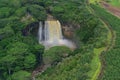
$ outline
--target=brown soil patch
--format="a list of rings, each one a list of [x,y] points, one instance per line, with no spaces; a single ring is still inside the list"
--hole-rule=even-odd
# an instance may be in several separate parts
[[[109,11],[116,16],[120,18],[120,8],[115,7],[107,3],[102,1],[101,4],[101,5]]]

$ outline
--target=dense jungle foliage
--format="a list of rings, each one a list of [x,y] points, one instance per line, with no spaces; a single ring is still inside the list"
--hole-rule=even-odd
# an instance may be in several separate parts
[[[90,78],[93,77],[88,74],[92,69],[91,65],[93,57],[95,56],[94,49],[98,49],[106,46],[107,44],[107,34],[108,32],[101,21],[95,16],[90,12],[86,6],[86,0],[0,0],[0,80],[31,80],[31,74],[34,69],[39,66],[43,64],[47,65],[51,65],[50,67],[41,74],[39,74],[36,78],[36,80],[83,80],[92,79]],[[64,46],[57,46],[53,47],[46,51],[43,45],[38,43],[37,37],[32,33],[30,33],[34,30],[30,27],[29,29],[25,28],[32,23],[46,20],[48,14],[52,15],[55,19],[58,19],[61,23],[63,25],[71,25],[76,28],[75,29],[74,33],[75,37],[74,38],[78,41],[79,47],[73,51],[72,51],[68,48]],[[28,35],[24,35],[23,30],[26,29]],[[111,24],[112,26],[112,21]]]

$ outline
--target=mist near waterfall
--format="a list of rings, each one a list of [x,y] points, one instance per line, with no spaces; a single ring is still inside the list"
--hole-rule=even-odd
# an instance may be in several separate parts
[[[62,36],[62,31],[60,22],[57,20],[51,20],[49,21],[45,21],[44,23],[40,21],[39,24],[39,28],[38,33],[39,43],[44,45],[46,49],[49,49],[50,47],[57,46],[66,46],[72,49],[75,49],[76,48],[75,43],[67,39],[64,39],[63,34]]]

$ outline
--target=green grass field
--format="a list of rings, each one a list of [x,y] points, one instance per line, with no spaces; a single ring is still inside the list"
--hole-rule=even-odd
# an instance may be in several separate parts
[[[107,1],[112,5],[118,7],[120,7],[120,0],[103,0],[103,1]],[[102,1],[102,0],[89,0],[90,3],[94,3]]]
[[[90,3],[95,3],[101,1],[99,0],[89,0]]]
[[[120,0],[110,0],[110,2],[109,3],[114,6],[120,7]]]
[[[99,49],[95,48],[94,51],[94,53],[95,55],[92,61],[91,66],[92,70],[88,73],[90,78],[91,77],[92,77],[91,80],[96,80],[100,72],[101,68],[101,63],[99,57],[101,53],[101,52],[105,50],[105,47],[101,47],[103,48],[97,48]]]

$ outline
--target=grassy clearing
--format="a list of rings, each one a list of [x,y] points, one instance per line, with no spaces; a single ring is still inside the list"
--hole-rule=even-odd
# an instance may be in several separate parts
[[[101,47],[103,48],[95,48],[94,51],[95,56],[94,57],[92,61],[91,66],[92,70],[88,73],[89,77],[91,77],[91,80],[96,80],[100,72],[101,68],[101,63],[99,57],[101,53],[101,52],[105,50],[105,47]]]
[[[109,3],[114,6],[119,7],[120,7],[120,0],[110,0],[110,2]]]
[[[89,0],[90,3],[95,3],[101,1],[99,0]]]
[[[118,7],[120,7],[120,0],[104,0],[102,1],[106,1],[112,5]],[[103,0],[89,0],[90,3],[94,4],[99,2]]]

